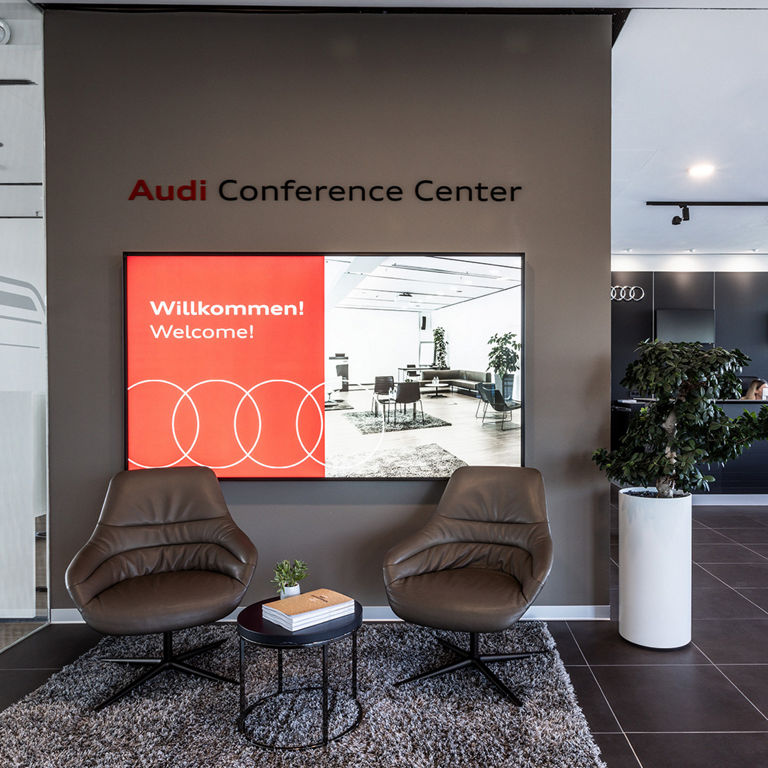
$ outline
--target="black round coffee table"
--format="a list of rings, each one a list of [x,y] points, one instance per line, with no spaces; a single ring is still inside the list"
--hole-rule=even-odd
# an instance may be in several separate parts
[[[270,598],[248,606],[239,615],[237,621],[240,644],[240,713],[237,720],[238,730],[256,745],[267,748],[288,750],[321,747],[340,738],[355,729],[362,719],[363,711],[357,697],[357,632],[362,623],[362,607],[356,600],[354,613],[300,630],[291,631],[262,618],[262,607],[265,603],[273,602],[276,598]],[[248,715],[266,702],[283,694],[296,694],[312,690],[322,690],[322,732],[320,740],[299,744],[280,745],[261,741],[254,737],[246,722]],[[352,699],[357,709],[357,714],[352,723],[338,733],[329,736],[329,694],[327,652],[328,644],[352,635],[351,682]],[[248,704],[245,688],[245,648],[247,643],[277,650],[277,691]],[[318,686],[283,689],[283,651],[320,645],[322,653],[322,685]]]

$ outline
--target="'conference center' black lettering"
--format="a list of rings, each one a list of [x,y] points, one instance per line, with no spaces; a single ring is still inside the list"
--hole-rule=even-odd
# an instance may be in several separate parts
[[[273,202],[402,202],[405,194],[403,186],[376,184],[372,185],[312,185],[300,184],[291,178],[280,184],[242,184],[236,179],[225,179],[218,186],[219,196],[225,201]],[[440,184],[430,179],[422,179],[415,184],[413,190],[415,197],[421,202],[514,202],[516,192],[523,188],[517,185],[489,185],[478,182],[471,185],[450,185]]]

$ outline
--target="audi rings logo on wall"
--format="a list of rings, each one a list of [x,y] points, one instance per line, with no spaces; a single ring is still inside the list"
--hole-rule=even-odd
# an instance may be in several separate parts
[[[129,469],[198,465],[209,466],[222,478],[289,477],[321,477],[325,476],[324,256],[131,254],[126,257],[126,404],[127,462]]]
[[[611,301],[641,301],[645,296],[645,292],[643,288],[639,286],[611,286]]]

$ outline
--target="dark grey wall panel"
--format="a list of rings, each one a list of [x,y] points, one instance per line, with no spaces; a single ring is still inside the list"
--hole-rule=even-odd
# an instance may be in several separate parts
[[[609,365],[610,17],[378,14],[77,13],[50,10],[45,24],[50,408],[51,598],[54,609],[72,606],[63,586],[63,570],[96,521],[108,477],[123,466],[123,402],[121,264],[123,251],[493,251],[526,253],[526,461],[544,473],[556,550],[555,565],[540,604],[607,603],[608,485],[589,460],[593,448],[608,444]],[[264,593],[273,561],[288,556],[308,559],[317,582],[351,592],[366,604],[385,604],[380,565],[385,547],[418,525],[434,507],[443,482],[304,482],[223,483],[236,518],[262,550],[251,597]],[[523,185],[515,204],[430,204],[409,199],[393,205],[315,203],[235,204],[215,199],[213,181],[229,178],[260,184],[298,177],[313,183],[401,183],[429,177],[451,185],[489,180]],[[205,203],[128,201],[137,177],[159,185],[208,178],[210,199]]]
[[[654,277],[654,297],[655,309],[714,309],[714,272],[656,272],[652,273]]]
[[[768,379],[768,273],[740,273],[722,272],[715,275],[716,312],[715,316],[717,345],[729,348],[739,348],[752,358],[752,362],[744,371],[744,376],[753,376]]]
[[[611,375],[611,400],[626,398],[629,393],[620,384],[629,363],[635,359],[635,350],[639,342],[652,337],[654,320],[653,309],[654,294],[653,273],[647,272],[612,272],[612,287],[642,288],[643,298],[637,301],[632,299],[629,292],[625,291],[625,300],[618,299],[622,292],[617,291],[617,298],[611,302],[611,339],[612,352]]]
[[[612,284],[653,285],[653,301],[644,308],[623,307],[614,303],[612,310],[612,399],[625,398],[626,392],[618,386],[616,377],[622,375],[627,362],[636,359],[633,350],[638,342],[643,340],[649,319],[656,309],[715,309],[715,344],[727,348],[739,348],[752,358],[752,363],[742,372],[745,380],[758,377],[768,380],[768,273],[737,273],[733,272],[701,273],[640,272],[623,273],[612,273]],[[768,441],[758,441],[740,457],[723,467],[713,466],[707,470],[717,481],[710,486],[713,493],[768,493],[765,467],[768,460]],[[627,414],[614,410],[615,440],[626,428]],[[736,416],[744,410],[745,404],[730,404],[725,407],[730,416]]]

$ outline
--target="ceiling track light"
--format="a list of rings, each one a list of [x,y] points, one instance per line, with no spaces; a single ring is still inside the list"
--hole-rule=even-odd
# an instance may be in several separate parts
[[[696,206],[719,207],[745,207],[768,206],[768,201],[696,201],[692,202],[664,201],[646,201],[646,206],[668,206],[679,207],[682,215],[673,217],[671,221],[672,225],[678,225],[684,221],[689,221],[690,217],[690,207]]]
[[[679,225],[683,221],[689,221],[690,217],[690,213],[688,205],[680,205],[682,216],[674,216],[671,223],[674,225]]]

